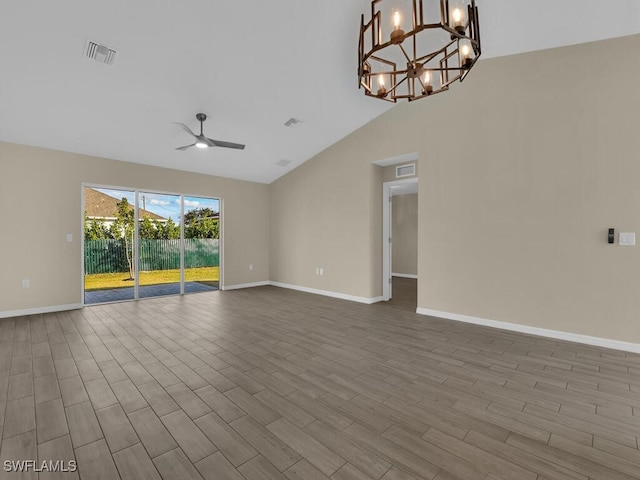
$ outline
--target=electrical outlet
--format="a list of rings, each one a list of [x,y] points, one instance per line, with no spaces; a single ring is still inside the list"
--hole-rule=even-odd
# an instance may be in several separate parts
[[[253,264],[249,264],[249,270],[252,271],[253,269]]]
[[[315,273],[316,275],[320,275],[320,269],[317,267],[316,266]]]
[[[319,275],[322,276],[324,275],[324,268],[322,267],[320,268],[319,269]]]
[[[30,288],[30,280],[28,279],[23,279],[22,282],[22,287],[26,289]]]
[[[66,240],[69,244],[70,243],[73,241],[73,234],[69,233],[67,233],[66,236]]]

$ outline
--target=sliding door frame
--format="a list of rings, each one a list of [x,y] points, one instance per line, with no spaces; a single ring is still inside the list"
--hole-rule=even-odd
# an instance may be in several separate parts
[[[185,295],[184,285],[185,281],[185,263],[184,220],[184,197],[197,197],[218,200],[219,212],[218,257],[218,291],[223,290],[224,255],[223,247],[224,225],[223,198],[219,196],[205,196],[197,194],[189,194],[131,187],[117,186],[82,182],[81,187],[81,209],[80,214],[81,236],[81,303],[83,307],[88,305],[85,302],[85,247],[84,229],[85,223],[85,188],[91,188],[129,191],[134,193],[134,243],[132,247],[134,270],[134,298],[121,301],[140,301],[139,292],[139,196],[140,192],[164,195],[171,195],[180,197],[180,295]],[[102,304],[115,302],[103,302]]]

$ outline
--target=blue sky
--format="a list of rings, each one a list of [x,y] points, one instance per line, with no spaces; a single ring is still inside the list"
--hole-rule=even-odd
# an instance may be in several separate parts
[[[180,209],[180,196],[143,192],[139,192],[140,207],[143,208],[143,196],[146,210],[166,218],[171,218],[174,222],[179,223]],[[219,212],[219,199],[189,196],[184,196],[184,209],[185,213],[193,209],[207,207]],[[127,198],[130,204],[134,204],[134,191],[99,188],[94,189],[118,199]]]

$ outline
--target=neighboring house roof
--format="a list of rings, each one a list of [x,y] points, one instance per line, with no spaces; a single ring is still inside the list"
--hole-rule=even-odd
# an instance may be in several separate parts
[[[84,187],[84,205],[86,213],[89,218],[115,218],[118,209],[117,204],[121,199],[110,196],[92,188]],[[147,218],[166,222],[167,219],[152,212],[140,208],[139,213],[140,218],[149,217]],[[130,209],[133,210],[133,205],[130,205]]]

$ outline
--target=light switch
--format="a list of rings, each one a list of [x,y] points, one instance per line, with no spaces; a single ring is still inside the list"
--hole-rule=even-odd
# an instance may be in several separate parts
[[[619,235],[619,245],[624,246],[635,246],[635,232],[625,233],[621,232]]]
[[[71,233],[67,233],[66,236],[66,241],[70,243],[73,241],[73,235]]]

